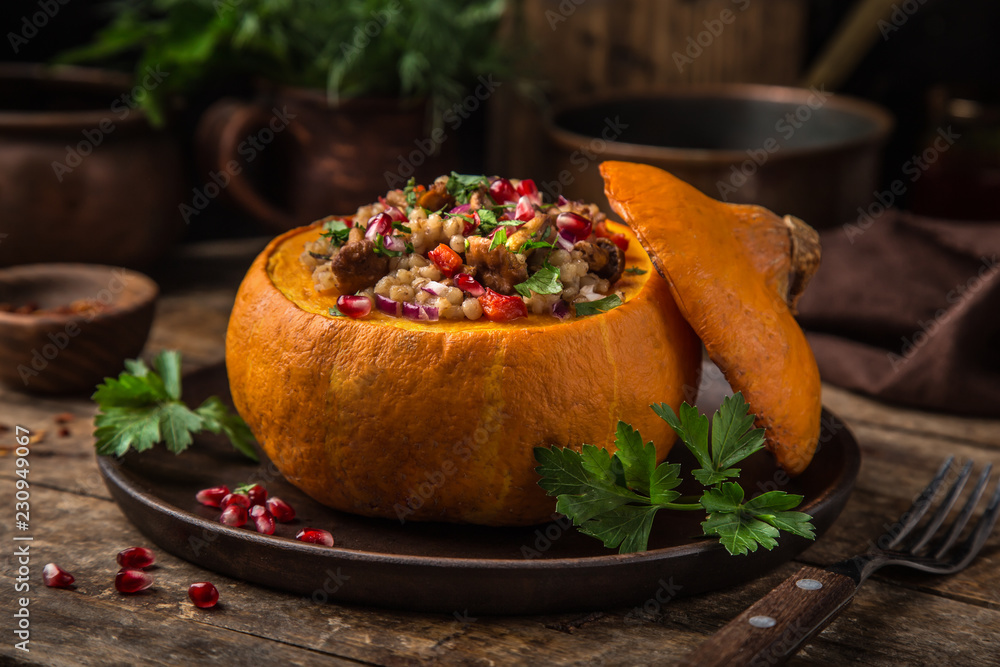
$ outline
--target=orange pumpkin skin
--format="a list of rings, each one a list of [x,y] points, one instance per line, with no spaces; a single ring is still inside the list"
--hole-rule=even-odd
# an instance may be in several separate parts
[[[647,406],[664,401],[676,409],[683,399],[693,400],[701,361],[701,344],[674,304],[668,287],[627,227],[611,224],[615,231],[629,235],[627,266],[646,270],[644,275],[627,274],[621,283],[627,303],[606,313],[562,322],[544,314],[500,324],[481,320],[417,323],[376,313],[360,321],[327,315],[337,295],[315,293],[309,273],[298,261],[304,243],[320,234],[316,226],[292,230],[273,240],[255,260],[239,289],[227,331],[226,356],[234,404],[274,464],[288,480],[323,504],[348,512],[391,519],[462,522],[490,525],[529,525],[550,520],[556,503],[538,487],[533,447],[591,444],[613,448],[613,435],[618,419],[629,422],[655,443],[661,461],[675,440],[672,430]]]

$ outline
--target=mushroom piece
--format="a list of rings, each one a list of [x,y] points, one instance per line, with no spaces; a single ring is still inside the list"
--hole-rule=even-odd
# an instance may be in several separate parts
[[[613,284],[622,277],[625,266],[624,252],[612,240],[599,237],[594,241],[581,241],[574,244],[573,249],[580,252],[583,260],[587,262],[589,271]]]
[[[347,243],[334,255],[330,264],[337,290],[343,294],[353,294],[359,291],[373,286],[384,276],[388,273],[389,263],[389,257],[375,254],[375,242],[366,238],[359,241]]]
[[[514,286],[528,279],[526,260],[522,255],[511,253],[502,245],[490,250],[491,240],[485,237],[474,236],[467,239],[469,246],[466,255],[466,260],[469,266],[475,270],[478,280],[485,286],[504,295],[512,295],[516,293]]]

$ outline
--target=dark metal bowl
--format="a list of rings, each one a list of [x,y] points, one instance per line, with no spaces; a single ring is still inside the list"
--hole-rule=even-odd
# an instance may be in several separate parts
[[[663,93],[599,98],[554,108],[547,121],[547,133],[554,147],[553,180],[541,185],[551,196],[561,191],[568,197],[603,202],[603,185],[596,167],[603,160],[637,161],[663,168],[718,200],[762,205],[779,214],[793,214],[817,228],[831,227],[857,216],[856,208],[868,204],[877,185],[880,152],[894,123],[890,114],[878,105],[817,90],[745,84],[712,84],[676,88]]]

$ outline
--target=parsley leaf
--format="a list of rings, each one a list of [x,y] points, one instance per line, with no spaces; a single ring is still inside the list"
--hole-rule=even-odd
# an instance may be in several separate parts
[[[129,360],[125,362],[126,369],[116,378],[106,378],[91,397],[100,406],[95,421],[96,448],[99,454],[122,456],[131,449],[146,451],[162,440],[170,451],[178,454],[193,443],[192,434],[204,430],[227,435],[234,447],[252,459],[257,460],[249,429],[240,417],[230,412],[218,397],[211,397],[195,410],[188,408],[181,400],[181,357],[177,351],[164,350],[155,358],[152,371],[140,360]]]
[[[415,178],[411,176],[403,190],[406,203],[410,207],[416,207],[417,195],[416,188],[417,186]]]
[[[505,228],[500,228],[494,235],[488,250],[491,251],[500,246],[505,246],[508,240]]]
[[[323,224],[323,232],[321,235],[329,240],[332,245],[339,247],[347,243],[350,229],[344,221],[339,219],[334,219],[328,221]]]
[[[583,317],[590,316],[605,312],[620,306],[624,303],[617,294],[613,294],[594,301],[586,302],[581,301],[575,304],[576,314],[577,317]]]
[[[628,274],[638,275],[642,275],[648,272],[643,269],[636,267],[630,267],[626,268],[624,272]]]
[[[707,486],[721,482],[728,478],[739,477],[740,469],[731,467],[765,446],[763,429],[752,429],[753,416],[747,414],[749,407],[740,392],[725,398],[719,411],[712,417],[711,448],[708,439],[708,420],[694,408],[685,404],[680,407],[681,414],[679,418],[668,405],[662,403],[650,407],[675,430],[695,456],[701,467],[692,473],[697,480]]]
[[[401,231],[408,234],[412,233],[412,229],[403,223],[395,220],[392,224],[392,227],[397,230]]]
[[[463,175],[456,172],[452,171],[446,186],[447,192],[454,197],[458,204],[465,204],[469,203],[471,195],[482,186],[488,187],[489,183],[486,177],[482,175]]]
[[[346,317],[346,315],[340,311],[336,305],[331,306],[333,307],[328,308],[328,312],[329,316],[334,317]]]
[[[557,294],[562,292],[563,286],[559,279],[559,269],[551,265],[546,261],[543,266],[525,281],[514,286],[517,292],[526,298],[530,298],[532,292],[539,294]],[[504,230],[500,230],[499,234]]]
[[[697,503],[679,502],[680,465],[664,462],[656,466],[656,451],[652,443],[644,443],[640,433],[624,422],[618,422],[615,435],[616,453],[584,444],[578,452],[568,448],[535,448],[541,487],[557,499],[557,510],[572,520],[581,532],[600,539],[606,546],[624,553],[646,550],[654,516],[661,509],[706,512],[707,518],[701,525],[706,536],[716,536],[732,556],[755,551],[759,546],[773,550],[781,531],[815,540],[815,534],[809,514],[791,511],[801,503],[802,496],[779,491],[767,492],[745,501],[743,487],[729,479],[738,476],[740,471],[732,466],[763,447],[763,429],[751,429],[753,418],[741,393],[726,399],[710,421],[685,402],[676,413],[664,403],[650,407],[668,422],[696,457],[699,467],[692,475],[706,487]]]
[[[477,228],[477,233],[481,235],[488,235],[495,229],[499,227],[514,227],[526,224],[522,221],[514,220],[499,220],[495,211],[487,208],[480,208],[475,213],[479,219],[479,224]]]
[[[518,253],[524,253],[535,249],[544,248],[550,249],[556,246],[552,243],[541,241],[528,240],[518,249]]]

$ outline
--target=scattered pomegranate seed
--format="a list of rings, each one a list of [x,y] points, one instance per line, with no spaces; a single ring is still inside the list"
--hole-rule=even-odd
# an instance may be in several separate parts
[[[225,525],[236,527],[240,527],[246,524],[248,519],[247,509],[239,505],[228,505],[223,511],[219,518],[219,522]]]
[[[222,498],[220,507],[225,508],[231,505],[237,505],[245,509],[250,508],[250,499],[246,494],[238,493],[231,493]]]
[[[528,196],[533,203],[541,204],[541,197],[535,182],[531,179],[522,179],[517,186],[517,191],[519,195]]]
[[[372,306],[372,302],[368,297],[359,295],[343,295],[337,298],[337,307],[343,314],[355,319],[366,317],[371,312]]]
[[[211,582],[198,582],[190,585],[188,591],[189,596],[196,607],[203,608],[209,608],[213,607],[218,603],[219,595],[217,588]]]
[[[268,494],[267,490],[261,484],[255,484],[247,490],[246,494],[249,499],[251,507],[265,504]]]
[[[517,201],[518,195],[514,188],[508,179],[504,178],[499,178],[490,183],[489,190],[491,196],[497,204],[505,204],[511,202]]]
[[[534,205],[528,196],[522,196],[518,201],[515,211],[514,218],[519,221],[531,221],[535,216],[535,212]]]
[[[196,495],[196,499],[204,505],[212,507],[221,507],[223,499],[230,494],[230,490],[226,485],[219,486],[200,490]]]
[[[287,523],[295,519],[295,511],[288,503],[277,497],[269,497],[266,502],[266,507],[278,522]]]
[[[265,506],[259,505],[251,507],[250,514],[250,518],[253,522],[257,532],[268,535],[272,535],[275,530],[275,518]]]
[[[474,297],[478,297],[485,293],[484,287],[469,274],[465,273],[459,273],[454,278],[456,285],[465,292]]]
[[[153,551],[144,547],[130,547],[118,553],[117,558],[117,562],[122,568],[129,569],[143,569],[153,564],[155,560],[155,556]]]
[[[305,542],[333,547],[334,543],[334,538],[330,532],[322,529],[309,528],[305,528],[296,535],[296,539]]]
[[[122,569],[117,574],[115,578],[115,587],[119,592],[129,594],[138,592],[146,589],[153,585],[153,580],[152,576],[142,570],[130,569]]]
[[[75,580],[72,575],[53,563],[49,563],[44,566],[42,574],[44,584],[49,587],[63,588],[67,588],[73,584]]]
[[[556,218],[556,224],[560,232],[565,232],[569,234],[574,242],[583,240],[590,236],[592,229],[592,224],[590,220],[578,214],[570,212],[563,212]]]

